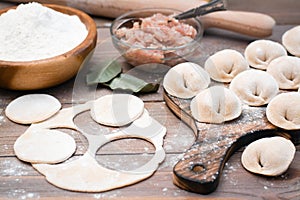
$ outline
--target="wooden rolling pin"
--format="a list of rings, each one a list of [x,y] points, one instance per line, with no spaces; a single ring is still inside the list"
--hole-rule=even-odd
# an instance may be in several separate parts
[[[44,3],[65,5],[79,9],[93,15],[114,18],[129,11],[145,8],[154,8],[156,7],[178,9],[176,10],[184,11],[201,5],[208,2],[204,0],[163,0],[165,1],[157,0],[147,0],[147,2],[139,0],[36,0],[36,2]],[[253,12],[233,11],[227,10],[229,11],[220,11],[208,14],[204,16],[200,17],[200,19],[205,29],[213,27],[224,29],[251,36],[261,38],[272,35],[272,31],[276,21],[271,17],[265,14]],[[30,2],[33,0],[7,0],[11,2],[22,3]]]

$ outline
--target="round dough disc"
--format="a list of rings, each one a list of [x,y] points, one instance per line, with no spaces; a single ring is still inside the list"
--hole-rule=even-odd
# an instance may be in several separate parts
[[[17,123],[26,124],[36,123],[45,120],[49,118],[59,111],[61,107],[61,103],[54,97],[46,94],[29,94],[17,98],[11,102],[10,102],[5,111],[6,116],[11,120]]]
[[[31,129],[19,137],[16,141],[14,145],[14,149],[15,153],[19,159],[27,162],[36,163],[44,163],[51,164],[58,163],[64,161],[70,157],[75,152],[76,148],[76,143],[72,136],[57,130],[39,129]]]
[[[268,120],[274,125],[281,128],[288,130],[295,130],[300,129],[300,103],[299,105],[300,99],[300,93],[298,92],[286,92],[288,93],[283,93],[278,95],[271,100],[266,109],[266,115]]]
[[[125,94],[113,94],[111,95],[107,95],[100,98],[95,101],[94,102],[91,108],[91,115],[94,120],[99,123],[104,125],[111,126],[123,126],[128,124],[132,122],[138,118],[143,113],[144,109],[144,105],[143,101],[139,98],[133,95]]]
[[[291,141],[282,137],[278,137],[264,138],[260,139],[253,142],[246,147],[242,154],[241,160],[244,167],[249,171],[254,173],[266,175],[271,176],[275,176],[279,175],[283,173],[287,170],[293,159],[296,149]]]

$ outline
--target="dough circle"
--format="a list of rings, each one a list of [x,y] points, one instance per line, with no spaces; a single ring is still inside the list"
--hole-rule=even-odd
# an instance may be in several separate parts
[[[132,122],[138,118],[143,113],[144,109],[144,105],[143,101],[139,98],[133,95],[127,94],[114,94],[110,95],[106,95],[94,101],[91,107],[91,117],[97,122],[104,125],[111,126],[123,126],[128,124]]]
[[[235,76],[241,72],[249,69],[249,66],[242,54],[235,50],[229,49],[225,49],[220,51],[219,51],[214,54],[207,59],[205,63],[205,69],[209,74],[212,79],[219,82],[229,83]]]
[[[210,77],[209,75],[202,67],[195,63],[189,62],[184,62],[186,63],[181,63],[175,66],[168,71],[164,78],[163,85],[163,86],[168,93],[173,96],[180,98],[191,98],[193,97],[201,91],[205,89],[209,86],[210,82]]]
[[[192,99],[190,106],[192,115],[194,118],[200,122],[211,123],[222,123],[226,121],[232,120],[240,116],[242,110],[241,103],[239,99],[233,92],[226,88],[222,86],[214,86],[204,90]]]
[[[36,129],[30,130],[30,129],[19,137],[16,141],[14,145],[14,150],[17,157],[21,160],[32,163],[42,163],[53,164],[58,163],[64,161],[73,155],[76,149],[76,143],[73,137],[67,134],[57,130],[41,129]]]
[[[256,40],[248,45],[245,50],[244,55],[245,53],[245,57],[248,62],[252,67],[257,69],[266,70],[270,62],[274,59],[281,56],[287,55],[287,53],[285,49],[280,43],[269,40]]]
[[[30,124],[40,122],[45,120],[49,118],[59,111],[61,107],[61,103],[54,97],[46,94],[29,94],[17,98],[10,102],[5,111],[6,116],[11,120],[17,123],[24,124]]]
[[[298,89],[300,85],[300,58],[292,56],[282,56],[273,60],[269,65],[267,69],[267,72],[273,76],[277,82],[279,86],[280,89]]]
[[[271,100],[266,109],[266,115],[268,120],[274,125],[281,128],[288,130],[295,130],[300,129],[300,103],[299,105],[300,99],[300,93],[298,92],[286,92],[288,93],[283,93],[278,95]]]
[[[259,174],[270,176],[277,176],[285,172],[288,168],[293,160],[296,149],[293,143],[289,140],[282,137],[277,136],[275,137],[267,138],[263,138],[255,141],[248,145],[245,149],[242,154],[241,160],[242,164],[248,171]]]
[[[276,81],[271,75],[264,71],[252,69],[243,72],[237,75],[231,82],[229,87],[242,101],[251,106],[261,106],[267,104],[272,98],[276,96],[279,91],[278,85]]]
[[[282,42],[284,46],[287,50],[287,51],[293,55],[300,57],[300,36],[299,38],[300,32],[300,25],[298,25],[286,31],[282,36]]]

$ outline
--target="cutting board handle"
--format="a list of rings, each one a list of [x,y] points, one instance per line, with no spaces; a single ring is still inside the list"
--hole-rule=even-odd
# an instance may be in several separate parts
[[[265,14],[253,12],[237,11],[231,11],[220,11],[211,13],[200,17],[200,19],[205,29],[214,27],[223,29],[259,38],[263,38],[272,35],[273,28],[276,23],[274,19],[270,16]]]
[[[173,180],[174,184],[183,189],[189,191],[202,194],[208,194],[216,190],[217,186],[218,186],[223,169],[227,161],[234,152],[241,147],[251,142],[264,137],[269,137],[280,134],[276,133],[274,129],[269,129],[271,130],[255,131],[251,132],[243,137],[238,138],[236,134],[228,134],[228,137],[221,137],[214,141],[208,142],[207,138],[202,141],[198,139],[192,146],[184,155],[182,159],[178,162],[176,164],[173,169]]]
[[[196,122],[191,115],[189,108],[189,103],[186,101],[181,101],[175,97],[173,97],[164,91],[163,96],[168,107],[172,110],[174,114],[187,124],[193,131],[196,137],[195,143],[185,152],[183,156],[176,164],[173,169],[173,180],[174,184],[183,189],[189,191],[202,194],[208,194],[216,190],[226,162],[235,151],[241,147],[246,145],[260,138],[278,135],[291,139],[299,139],[299,133],[280,131],[266,119],[265,111],[266,107],[251,107],[244,109],[242,114],[238,119],[220,124],[211,124]],[[293,135],[291,134],[298,134],[298,136]]]

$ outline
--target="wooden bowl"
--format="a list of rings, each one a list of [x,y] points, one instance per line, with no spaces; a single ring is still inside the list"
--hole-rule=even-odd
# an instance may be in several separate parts
[[[51,4],[45,4],[43,5],[60,12],[71,15],[77,15],[85,25],[88,31],[88,35],[83,42],[73,49],[63,54],[53,57],[39,60],[19,62],[20,61],[6,61],[0,60],[0,87],[2,88],[16,90],[33,90],[47,88],[63,83],[76,75],[81,65],[90,53],[92,52],[96,45],[97,35],[96,25],[93,19],[88,15],[83,12],[73,8]],[[5,12],[16,7],[6,8],[7,9],[0,10],[0,15]]]

